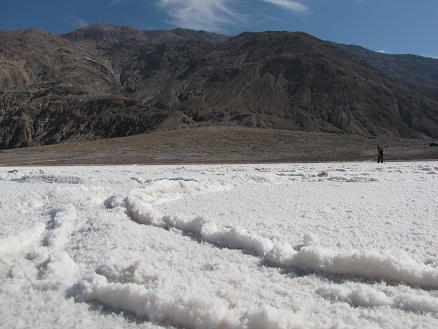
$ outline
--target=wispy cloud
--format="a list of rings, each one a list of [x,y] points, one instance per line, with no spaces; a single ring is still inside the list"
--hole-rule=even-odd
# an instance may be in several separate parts
[[[260,12],[255,8],[258,8],[257,4],[265,3],[282,8],[286,10],[298,13],[307,11],[308,7],[303,4],[298,0],[155,0],[156,5],[160,8],[170,17],[169,22],[174,25],[181,27],[186,28],[219,32],[223,32],[233,26],[244,25],[251,21],[254,21],[260,18]]]
[[[72,19],[74,25],[78,27],[85,27],[89,25],[91,25],[83,19],[79,18],[80,17],[75,17],[74,19],[73,17],[73,21]]]
[[[109,6],[115,6],[120,4],[124,2],[124,0],[112,0],[109,4]]]
[[[294,12],[303,12],[308,10],[309,8],[301,3],[297,1],[287,0],[262,0],[262,1],[275,5],[279,6],[285,9],[290,10]]]
[[[224,25],[236,24],[245,20],[245,16],[234,9],[232,5],[236,1],[228,0],[158,0],[157,5],[165,11],[171,18],[171,23],[180,27],[193,29],[214,31],[218,31],[222,30]]]

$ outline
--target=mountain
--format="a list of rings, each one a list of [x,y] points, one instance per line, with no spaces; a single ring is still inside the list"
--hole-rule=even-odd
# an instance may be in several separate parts
[[[93,25],[65,35],[56,35],[40,30],[0,31],[0,149],[134,135],[160,129],[171,129],[210,125],[240,126],[362,135],[419,138],[438,138],[438,97],[428,88],[413,87],[412,82],[394,78],[340,47],[303,33],[279,32],[244,33],[232,38],[207,32],[178,29],[168,31],[142,31],[131,28],[106,25]]]
[[[375,52],[356,45],[350,45],[338,44],[332,43],[335,45],[365,61],[370,65],[378,69],[385,74],[389,76],[409,83],[421,89],[428,89],[436,92],[438,89],[438,59],[428,58],[410,54],[401,55],[397,55]]]

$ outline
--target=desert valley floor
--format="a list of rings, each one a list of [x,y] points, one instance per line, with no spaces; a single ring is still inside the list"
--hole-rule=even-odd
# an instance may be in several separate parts
[[[348,161],[377,161],[377,145],[388,145],[385,149],[385,161],[423,160],[438,159],[438,147],[429,147],[433,140],[368,137],[344,134],[331,134],[237,127],[199,127],[185,129],[153,132],[148,134],[119,138],[81,142],[66,143],[55,145],[40,146],[0,151],[0,165],[32,165],[123,164],[177,164],[220,163],[319,162]]]

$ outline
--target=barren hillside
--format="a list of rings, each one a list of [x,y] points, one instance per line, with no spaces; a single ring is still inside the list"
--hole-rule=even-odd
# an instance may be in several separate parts
[[[95,25],[78,30],[66,35],[55,35],[36,29],[11,32],[0,30],[0,145],[2,149],[129,136],[161,130],[208,126],[248,127],[306,132],[362,135],[366,138],[414,138],[429,139],[438,138],[438,102],[432,91],[425,92],[404,81],[390,77],[351,54],[332,44],[303,33],[279,32],[244,33],[235,37],[226,37],[205,32],[178,29],[170,31],[141,31],[126,27]]]

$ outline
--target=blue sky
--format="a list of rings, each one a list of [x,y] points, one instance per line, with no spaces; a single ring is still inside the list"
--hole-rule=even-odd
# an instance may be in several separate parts
[[[302,31],[322,39],[347,44],[356,44],[375,51],[402,54],[409,53],[438,58],[438,0],[31,0],[3,0],[0,13],[0,29],[13,30],[35,27],[54,33],[62,34],[90,24],[103,23],[129,26],[143,30],[158,29],[171,29],[178,27],[209,31],[229,35],[235,35],[247,31],[264,31],[269,30]]]

